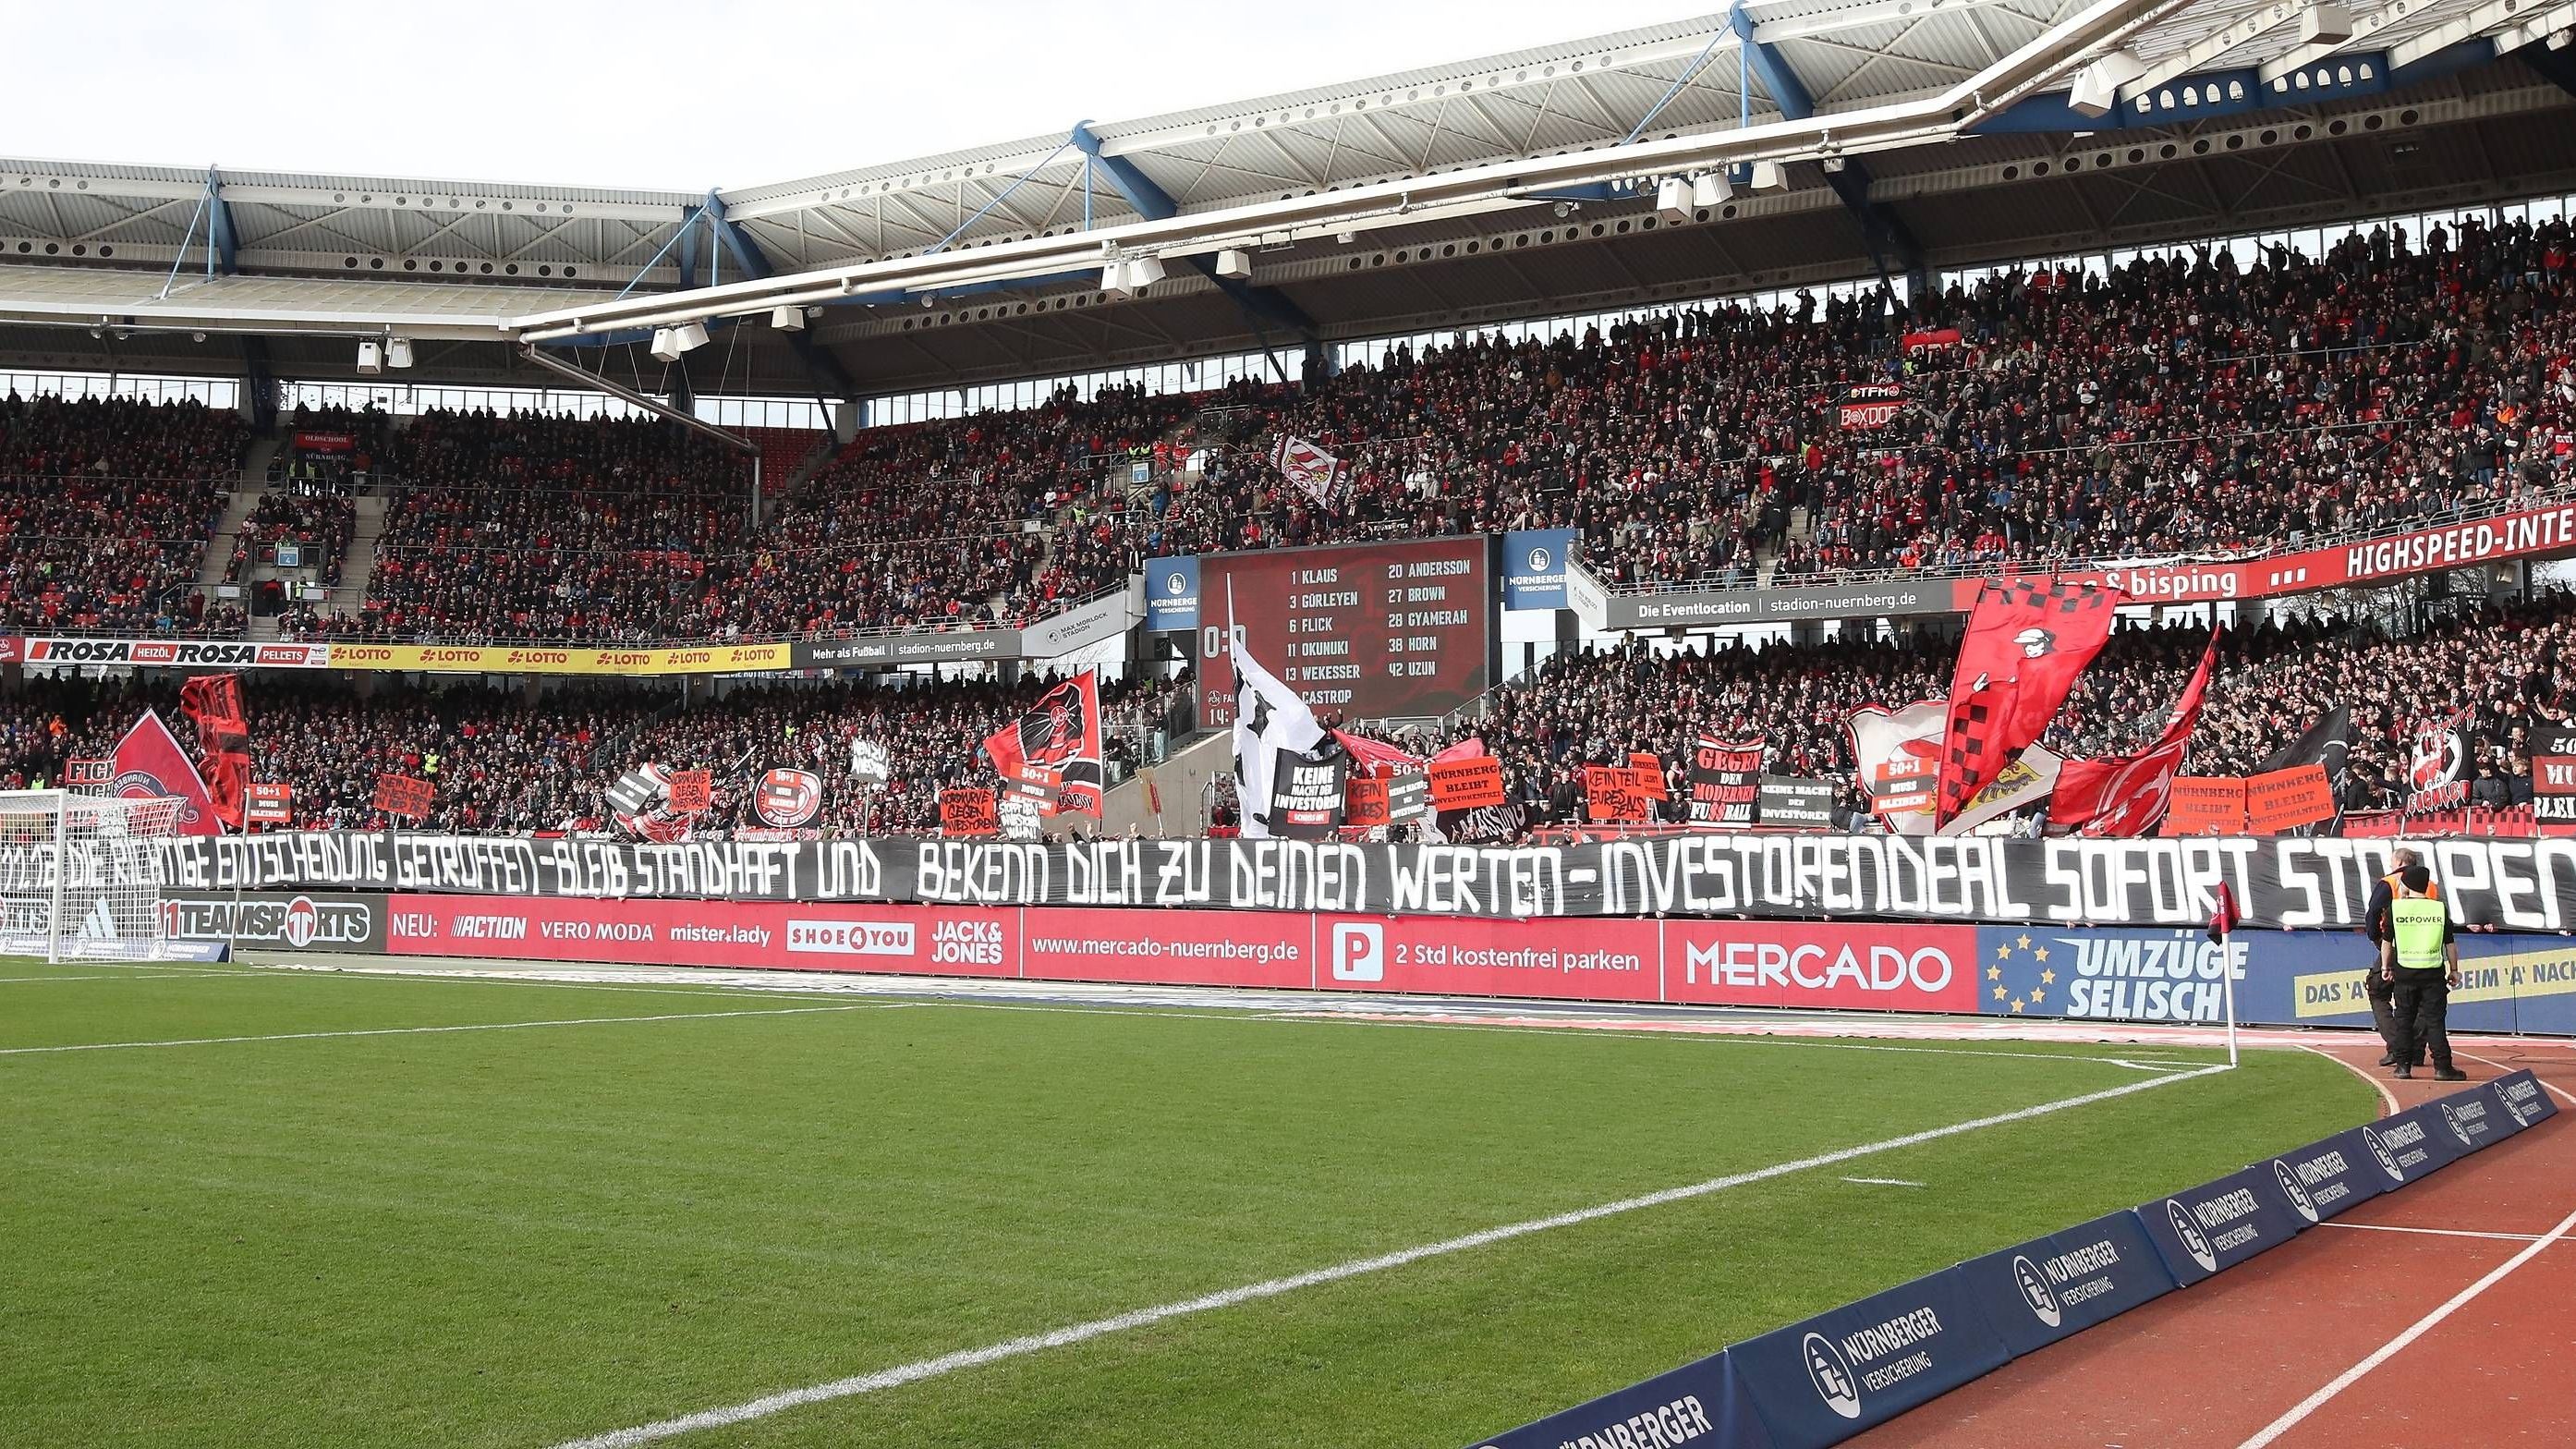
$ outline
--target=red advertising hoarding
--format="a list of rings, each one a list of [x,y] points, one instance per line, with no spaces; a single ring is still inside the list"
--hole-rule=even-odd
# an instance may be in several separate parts
[[[1515,921],[1456,917],[1371,915],[1316,917],[1318,987],[1343,990],[1653,1002],[1660,997],[1658,925],[1652,921],[1613,919]]]
[[[1981,1003],[1977,927],[1575,918],[1527,920],[1238,911],[1055,907],[993,908],[404,894],[388,898],[384,949],[392,954],[1112,982],[1741,1006],[1974,1013]]]
[[[623,900],[489,896],[395,895],[388,904],[387,949],[396,955],[457,955],[533,961],[629,963],[976,976],[1019,975],[1019,914],[1017,910],[642,899]]]
[[[1978,1009],[1977,932],[1973,926],[1820,924],[1789,921],[1672,921],[1666,925],[1663,1000],[1678,1003],[1742,1006],[1971,1013]]]
[[[1312,919],[1308,914],[1209,910],[1153,911],[1113,908],[1048,908],[1029,911],[1023,943],[1023,974],[1032,979],[1099,981],[1305,989],[1313,985]]]

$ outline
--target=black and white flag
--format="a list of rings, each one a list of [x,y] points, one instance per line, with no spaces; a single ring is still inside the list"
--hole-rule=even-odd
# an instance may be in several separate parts
[[[2328,787],[2335,795],[2337,815],[2331,820],[2284,829],[2283,834],[2296,837],[2340,834],[2343,793],[2346,782],[2352,730],[2351,708],[2344,704],[2325,713],[2301,737],[2263,762],[2257,773],[2266,774],[2316,764],[2324,770]]]
[[[665,797],[668,788],[667,779],[656,766],[647,765],[628,772],[610,785],[603,794],[616,814],[640,816],[647,813]]]
[[[1276,751],[1306,757],[1329,738],[1306,702],[1251,657],[1238,638],[1231,647],[1230,658],[1236,681],[1236,705],[1232,740],[1241,835],[1252,840],[1275,835],[1272,820]]]

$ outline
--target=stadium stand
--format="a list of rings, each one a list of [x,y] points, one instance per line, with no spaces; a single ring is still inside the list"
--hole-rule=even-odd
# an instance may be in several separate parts
[[[387,638],[451,642],[500,638],[586,640],[722,637],[741,625],[723,592],[701,586],[713,561],[734,556],[747,523],[748,466],[714,442],[654,420],[438,413],[420,415],[397,439],[383,531],[377,541],[367,597],[357,616],[301,614],[290,625],[299,637]]]
[[[193,589],[207,542],[239,470],[248,432],[242,417],[191,402],[158,405],[133,399],[22,397],[14,392],[0,406],[0,541],[7,555],[0,567],[0,625],[31,631],[190,634],[238,620],[230,615],[207,616],[206,601]]]
[[[256,779],[291,785],[298,826],[382,827],[372,804],[378,774],[392,771],[430,780],[439,793],[426,829],[503,833],[603,828],[601,791],[620,774],[643,763],[715,770],[721,788],[714,828],[753,824],[742,780],[768,768],[810,769],[826,782],[825,808],[815,827],[853,834],[867,809],[876,831],[924,831],[936,823],[936,793],[944,785],[990,783],[990,769],[976,758],[979,741],[1030,706],[1056,679],[1035,675],[1017,685],[928,680],[906,689],[804,684],[738,687],[696,708],[681,708],[677,694],[615,682],[573,687],[536,700],[464,683],[448,689],[359,692],[342,681],[266,681],[247,691]],[[68,759],[105,756],[142,707],[157,708],[186,743],[194,731],[179,715],[175,681],[119,682],[40,680],[0,702],[0,789],[61,779]],[[1112,778],[1121,778],[1182,680],[1141,681],[1103,688],[1103,723]],[[895,762],[892,778],[870,805],[851,784],[849,742],[857,738],[884,744]]]
[[[1051,681],[1009,687],[956,681],[905,688],[741,687],[685,710],[671,693],[627,686],[574,688],[532,705],[485,689],[383,690],[363,699],[340,685],[264,682],[251,692],[259,777],[293,784],[302,823],[362,825],[379,770],[416,771],[441,780],[440,826],[523,832],[597,819],[597,790],[616,774],[650,760],[675,768],[810,768],[827,780],[827,827],[856,829],[857,796],[847,787],[847,740],[861,736],[888,745],[898,768],[878,806],[881,829],[928,829],[940,785],[985,782],[975,746]],[[2528,605],[2461,610],[2412,637],[2338,619],[2273,620],[2231,636],[2186,773],[2248,774],[2337,704],[2354,707],[2354,741],[2344,805],[2354,812],[2401,806],[2410,731],[2429,709],[2468,708],[2474,802],[2502,809],[2530,803],[2532,731],[2565,722],[2576,676],[2576,596],[2556,594]],[[1402,742],[1425,749],[1475,734],[1505,761],[1510,787],[1538,823],[1582,820],[1581,768],[1652,750],[1676,767],[1695,732],[1768,735],[1767,770],[1835,782],[1847,811],[1860,808],[1842,718],[1855,707],[1937,696],[1948,688],[1946,650],[1903,640],[1657,652],[1634,640],[1619,648],[1562,655],[1492,695],[1474,720]],[[2170,625],[2118,633],[2045,742],[2069,755],[2137,748],[2160,727],[2208,638],[2203,626]],[[59,777],[62,760],[102,751],[145,703],[176,717],[161,686],[138,693],[67,681],[33,681],[9,702],[0,787]],[[1129,762],[1184,680],[1113,684],[1103,694],[1112,763]]]
[[[2530,736],[2540,724],[2565,724],[2575,672],[2567,653],[2576,636],[2576,597],[2558,593],[2528,605],[2463,611],[2412,637],[2334,619],[2273,620],[2229,636],[2185,774],[2247,775],[2339,704],[2353,707],[2353,741],[2343,805],[2354,811],[2402,807],[2411,729],[2426,716],[2466,708],[2473,798],[2499,808],[2531,800]],[[1481,736],[1504,761],[1511,786],[1539,819],[1570,823],[1582,819],[1582,766],[1625,764],[1630,751],[1655,751],[1677,770],[1681,745],[1701,730],[1727,737],[1767,735],[1766,770],[1833,781],[1848,813],[1861,810],[1843,718],[1856,708],[1945,696],[1950,683],[1948,650],[1900,640],[1659,653],[1635,639],[1617,649],[1560,656],[1494,696],[1483,714],[1451,737]],[[2170,625],[2119,632],[2082,681],[2044,743],[2071,757],[2142,748],[2162,727],[2208,639],[2205,625]]]
[[[1390,537],[1575,525],[1591,569],[1617,586],[1821,578],[2270,549],[2526,501],[2564,489],[2576,468],[2576,241],[2561,220],[2347,235],[2316,259],[2278,248],[2241,270],[2229,251],[2138,260],[2102,274],[2012,271],[1895,309],[1862,294],[1757,308],[1705,305],[1544,342],[1481,335],[1285,388],[1240,383],[1213,394],[1059,393],[1039,408],[867,430],[752,526],[744,460],[654,421],[428,412],[387,440],[388,506],[364,605],[354,614],[296,614],[296,635],[421,641],[722,639],[1025,620],[1120,582],[1146,557]],[[12,531],[78,539],[104,510],[166,538],[101,557],[45,545],[12,572],[15,618],[95,631],[190,628],[198,619],[182,585],[219,497],[209,481],[181,491],[102,479],[65,498],[20,501]],[[13,476],[220,474],[244,443],[235,421],[111,423],[109,405],[37,403],[13,413]],[[351,454],[292,449],[276,478],[324,485],[371,461],[379,418],[343,413],[303,418],[294,433],[361,437]],[[1330,510],[1292,492],[1266,460],[1281,435],[1310,438],[1350,462],[1346,492]],[[337,506],[262,502],[244,547],[287,527],[347,546]],[[1911,407],[1882,430],[1842,428],[1838,399],[1862,383],[1901,386]],[[1203,408],[1237,421],[1201,437]]]

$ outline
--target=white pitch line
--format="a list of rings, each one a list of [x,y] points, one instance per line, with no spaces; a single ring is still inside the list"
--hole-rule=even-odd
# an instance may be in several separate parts
[[[2543,1236],[2534,1241],[2314,1393],[2240,1445],[2238,1449],[2265,1449],[2347,1388],[2416,1341],[2460,1309],[2568,1234],[2576,1225],[2576,1213],[2571,1213]]]
[[[731,1018],[900,1008],[908,1004],[872,1002],[828,1006],[683,1013],[638,1016],[326,1031],[188,1039],[174,1039],[0,1048],[0,1056],[7,1056],[339,1038],[351,1038],[409,1034],[430,1034],[612,1024],[646,1023],[709,1018]]]
[[[1745,1032],[1691,1032],[1617,1020],[1594,1022],[1568,1017],[1563,1025],[1510,1025],[1400,1018],[1352,1013],[1250,1010],[1190,1011],[1142,1007],[1058,1005],[1045,1003],[966,1000],[926,993],[917,1005],[979,1010],[1342,1026],[1365,1026],[1475,1033],[1589,1037],[1615,1040],[1728,1042],[1807,1049],[2035,1060],[2112,1066],[2169,1076],[2174,1069],[2143,1065],[2125,1058],[2092,1056],[2074,1052],[2032,1052],[1839,1041]]]
[[[2330,1221],[2319,1225],[2342,1229],[2458,1238],[2526,1242],[2540,1242],[2541,1235],[2536,1234],[2404,1226],[2336,1221]]]
[[[1928,1184],[1918,1181],[1882,1178],[1852,1177],[1840,1177],[1841,1182],[1858,1185],[1876,1185],[1912,1188],[1926,1188]]]
[[[664,986],[632,985],[462,971],[407,970],[374,968],[312,967],[277,964],[261,966],[238,973],[274,980],[289,980],[298,978],[529,986],[545,988],[673,995],[703,999],[749,999],[839,1001],[861,994],[880,996],[888,993],[820,992],[710,984],[702,986]]]
[[[105,975],[0,977],[0,984],[32,984],[56,982],[113,981],[130,983],[151,982],[179,979],[235,978],[254,975],[258,973],[227,971],[191,971],[187,972],[170,972],[147,976],[125,975]]]
[[[653,987],[551,979],[542,976],[478,972],[469,968],[325,967],[279,963],[264,969],[281,974],[297,973],[383,980],[428,980],[765,999],[840,1000],[854,995],[907,998],[899,1004],[979,1010],[1305,1025],[1360,1026],[1563,1036],[1573,1033],[1626,1040],[1735,1040],[1783,1047],[2032,1060],[2109,1065],[2148,1074],[2197,1069],[2183,1060],[2093,1056],[2079,1052],[2046,1052],[1832,1040],[1754,1032],[1698,1032],[1635,1021],[1566,1018],[1560,1024],[1530,1025],[1391,1016],[1358,1010],[1324,1011],[1305,1004],[1223,1007],[1201,1010],[1110,1003],[1086,1006],[1062,1002],[976,998],[957,995],[930,981],[915,985],[877,976],[849,977],[850,989],[828,993],[742,984],[710,984],[703,987]]]
[[[555,1449],[627,1449],[701,1430],[740,1424],[804,1406],[867,1394],[1191,1315],[1232,1307],[1562,1228],[1701,1197],[1802,1172],[2102,1102],[2229,1070],[2223,1063],[2182,1075],[2158,1075],[2102,1090],[1739,1173],[1255,1283],[833,1381],[774,1393],[744,1402],[565,1442]]]

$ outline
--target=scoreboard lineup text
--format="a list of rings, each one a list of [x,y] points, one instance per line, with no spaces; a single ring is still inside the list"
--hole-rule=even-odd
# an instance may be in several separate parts
[[[1483,538],[1465,538],[1416,543],[1346,546],[1215,556],[1202,560],[1202,598],[1233,598],[1234,626],[1253,655],[1319,711],[1360,719],[1431,717],[1446,713],[1483,692],[1489,683],[1494,580]],[[1222,624],[1202,628],[1202,727],[1225,728],[1233,722],[1234,682]]]

